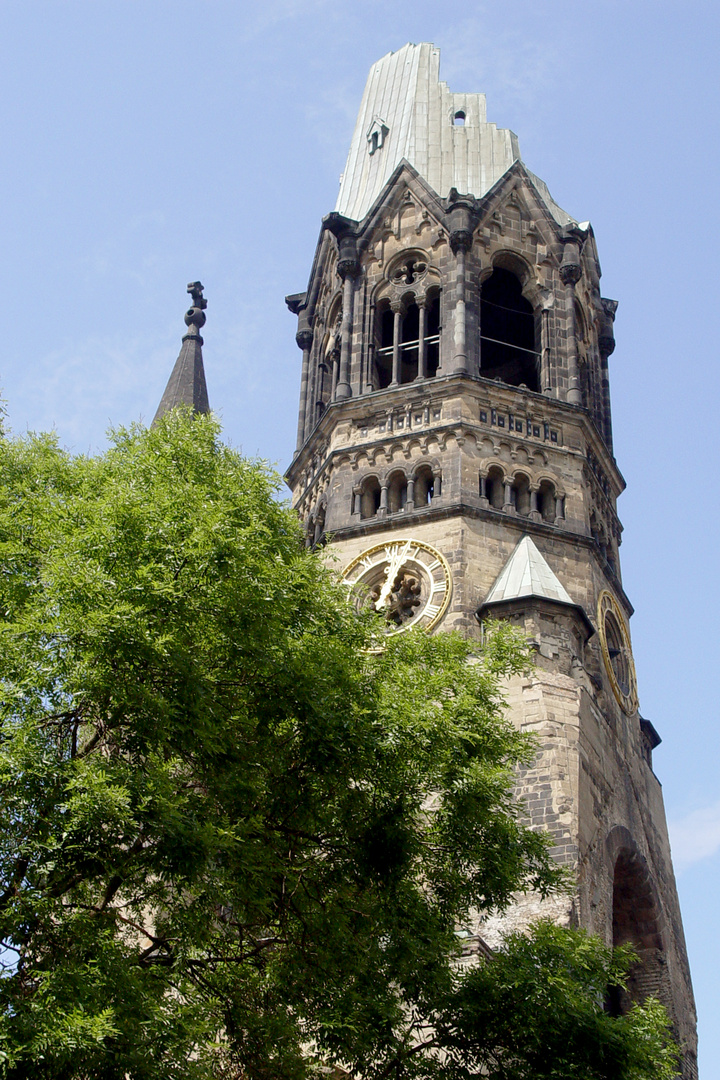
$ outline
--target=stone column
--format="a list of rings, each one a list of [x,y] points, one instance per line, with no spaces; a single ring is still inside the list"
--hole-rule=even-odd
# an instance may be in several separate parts
[[[537,521],[541,521],[542,519],[539,509],[538,500],[539,492],[537,488],[530,488],[530,509],[529,516],[531,520]]]
[[[407,486],[406,509],[409,511],[414,509],[414,489],[415,481],[414,477],[410,477],[407,482]]]
[[[555,503],[555,523],[557,524],[563,521],[565,516],[564,507],[564,496],[556,496]]]
[[[487,480],[486,476],[481,474],[479,480],[479,494],[481,499],[487,501]]]
[[[309,365],[310,353],[313,341],[313,331],[308,325],[299,329],[296,335],[296,343],[302,350],[302,366],[299,415],[296,447],[298,451],[304,442],[306,435],[306,424],[309,389]]]
[[[352,346],[355,277],[358,269],[357,259],[344,259],[338,262],[338,271],[343,280],[343,303],[341,329],[341,347],[339,367],[339,378],[334,395],[336,399],[345,399],[352,395],[350,380],[350,369]]]
[[[549,312],[548,308],[542,308],[541,317],[541,391],[544,396],[552,397],[553,395],[550,367]]]
[[[434,475],[433,482],[433,498],[439,498],[442,493],[442,476],[439,472],[438,474]]]
[[[337,271],[343,282],[343,301],[339,368],[333,389],[333,400],[351,397],[350,371],[352,342],[354,286],[355,277],[360,271],[354,222],[334,211],[324,219],[324,228],[328,229],[336,238],[338,246],[338,256]]]
[[[388,511],[388,485],[386,480],[381,483],[380,504],[378,511],[378,516],[386,516]]]
[[[561,279],[565,288],[565,303],[567,315],[568,335],[567,342],[568,364],[568,379],[567,402],[576,405],[582,405],[582,395],[579,378],[575,321],[575,286],[582,273],[578,243],[573,240],[565,243],[560,272]]]
[[[466,247],[458,246],[455,251],[456,257],[456,279],[455,298],[454,343],[453,369],[457,371],[467,371],[466,322],[465,287],[465,263]]]
[[[598,336],[598,344],[601,360],[601,381],[603,412],[603,433],[606,444],[611,453],[613,448],[608,359],[615,347],[614,328],[614,321],[617,308],[617,301],[601,298],[602,314],[600,321]]]
[[[512,481],[506,478],[504,482],[504,499],[503,510],[507,512],[514,510],[515,506],[513,499]]]
[[[453,354],[449,369],[453,372],[468,372],[466,305],[466,254],[471,249],[475,219],[475,202],[471,197],[459,196],[453,188],[448,197],[451,207],[449,214],[449,242],[456,260],[455,300]]]
[[[314,422],[317,423],[321,416],[324,410],[323,397],[325,382],[328,372],[326,359],[322,359],[318,364],[317,373],[317,385],[315,397],[315,415]]]
[[[467,372],[468,368],[467,348],[466,305],[466,253],[472,245],[472,233],[468,230],[458,230],[450,236],[451,247],[456,257],[455,303],[452,371]]]
[[[334,401],[337,394],[338,378],[340,355],[340,351],[336,346],[330,354],[330,359],[332,366],[332,375],[330,401]]]
[[[402,305],[400,301],[393,301],[391,304],[391,309],[393,313],[393,342],[392,365],[392,372],[390,386],[393,387],[400,385],[400,336],[402,316]]]
[[[376,348],[374,342],[368,340],[367,345],[367,368],[365,374],[365,381],[361,393],[365,394],[372,393],[374,390],[372,379],[372,373],[374,368],[375,356],[375,352]]]
[[[426,378],[425,336],[427,301],[425,297],[417,297],[416,300],[418,308],[419,320],[418,363],[418,371],[417,380]]]

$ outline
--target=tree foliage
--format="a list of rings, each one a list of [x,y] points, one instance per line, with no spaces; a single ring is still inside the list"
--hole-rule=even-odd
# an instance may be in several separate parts
[[[603,989],[623,968],[598,943],[548,927],[511,940],[494,961],[468,971],[458,965],[456,929],[477,912],[502,909],[518,889],[554,890],[563,884],[542,836],[525,827],[511,793],[514,771],[533,757],[533,745],[504,719],[500,679],[527,666],[526,647],[502,626],[482,652],[457,635],[401,635],[374,652],[371,623],[358,618],[319,557],[305,550],[293,514],[277,501],[277,479],[221,443],[215,422],[176,412],[152,429],[116,431],[110,450],[97,458],[72,457],[48,437],[0,438],[0,937],[4,943],[0,1030],[0,1075],[63,1078],[303,1078],[321,1062],[340,1063],[366,1077],[525,1076],[662,1077],[670,1057],[663,1018],[652,1004],[614,1021],[601,1010]],[[541,1065],[551,1045],[554,1064]]]

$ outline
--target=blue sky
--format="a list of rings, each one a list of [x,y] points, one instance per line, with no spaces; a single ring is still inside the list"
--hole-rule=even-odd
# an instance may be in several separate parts
[[[618,506],[626,529],[621,554],[625,587],[636,608],[632,626],[642,709],[664,738],[654,757],[666,802],[699,1012],[702,1080],[720,1079],[720,946],[714,930],[720,881],[720,792],[718,784],[718,543],[720,488],[717,445],[718,337],[716,326],[719,235],[719,17],[715,3],[579,0],[383,3],[371,0],[342,5],[328,0],[265,0],[257,9],[227,0],[45,0],[3,5],[0,120],[4,322],[0,383],[15,430],[56,428],[63,443],[81,452],[104,446],[106,426],[152,417],[180,345],[187,281],[202,279],[208,300],[205,357],[210,398],[232,443],[285,467],[294,448],[300,355],[283,297],[305,288],[322,215],[332,210],[367,72],[373,60],[409,41],[431,40],[442,49],[441,75],[455,91],[486,91],[489,119],[518,133],[523,158],[571,215],[594,224],[603,270],[603,294],[620,300],[611,370],[616,456],[629,485]]]

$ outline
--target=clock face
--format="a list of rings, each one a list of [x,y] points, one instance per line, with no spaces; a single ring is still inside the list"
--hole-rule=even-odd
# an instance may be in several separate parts
[[[612,593],[606,590],[600,594],[597,611],[601,645],[603,658],[614,695],[625,712],[630,715],[638,710],[637,684],[628,628],[619,606]]]
[[[451,597],[452,585],[449,566],[442,554],[430,546],[414,539],[392,540],[372,547],[353,560],[344,571],[343,580],[349,588],[358,610],[367,609],[374,611],[383,622],[383,631],[390,633],[402,632],[416,625],[429,630],[437,624],[446,612]]]

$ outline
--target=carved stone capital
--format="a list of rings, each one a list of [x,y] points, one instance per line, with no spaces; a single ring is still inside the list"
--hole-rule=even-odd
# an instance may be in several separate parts
[[[355,223],[337,212],[332,212],[323,219],[323,227],[335,236],[338,244],[338,259],[337,270],[343,281],[348,276],[354,277],[359,269],[359,264],[357,248],[357,239],[355,231]]]
[[[614,335],[601,332],[598,337],[598,346],[600,351],[603,356],[608,357],[612,354],[615,348],[615,340]]]
[[[614,350],[615,346],[614,329],[614,322],[616,310],[618,305],[617,301],[601,298],[601,312],[598,322],[598,344],[601,354],[606,357],[610,356]]]
[[[461,250],[466,251],[471,249],[474,228],[477,223],[476,202],[472,197],[461,195],[453,188],[447,197],[448,235],[451,248],[455,255]]]
[[[582,273],[582,269],[580,261],[580,247],[575,236],[571,234],[571,239],[563,239],[563,256],[560,268],[560,276],[564,285],[570,285],[574,286],[580,278]]]
[[[344,282],[347,277],[354,278],[358,273],[360,268],[358,258],[354,254],[353,256],[343,257],[338,260],[337,269],[339,275]]]
[[[313,340],[313,331],[308,327],[298,328],[295,338],[298,347],[303,350],[311,348]]]
[[[460,250],[467,252],[472,248],[473,234],[471,228],[459,228],[451,231],[449,235],[449,241],[453,254],[457,255]]]
[[[582,269],[579,263],[566,261],[564,256],[560,269],[560,276],[562,281],[565,286],[570,285],[574,287],[582,275]]]

